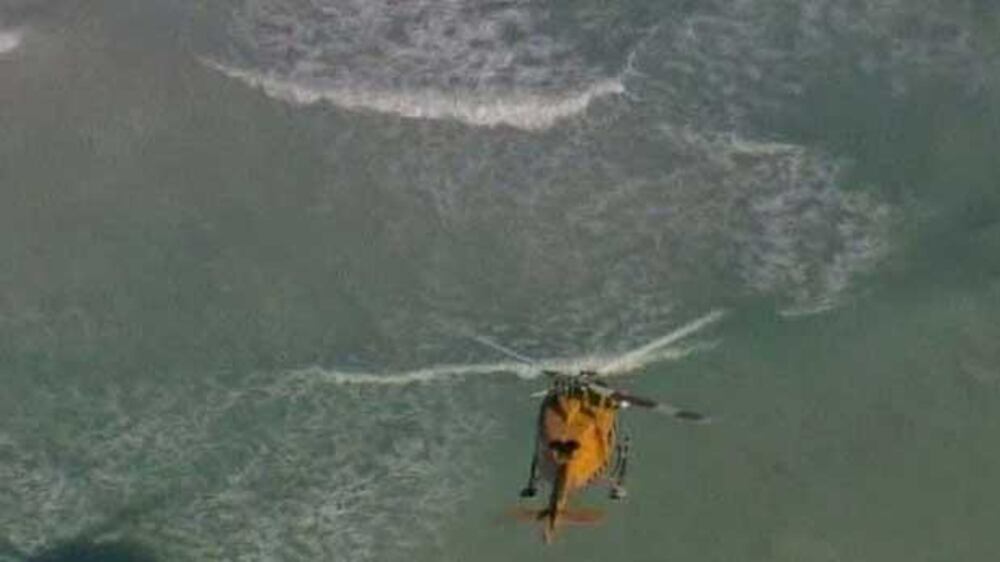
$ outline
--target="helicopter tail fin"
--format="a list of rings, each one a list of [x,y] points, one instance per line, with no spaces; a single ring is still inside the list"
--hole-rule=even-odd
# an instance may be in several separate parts
[[[601,510],[592,508],[566,508],[559,510],[553,518],[550,508],[534,509],[523,507],[517,507],[510,510],[509,514],[519,521],[530,522],[538,522],[543,524],[543,537],[546,543],[551,543],[554,539],[557,526],[566,523],[577,525],[593,525],[601,522],[604,514]]]
[[[604,514],[602,510],[594,508],[565,508],[559,515],[559,521],[580,525],[587,525],[600,523],[603,519]]]
[[[600,522],[603,518],[604,514],[602,510],[594,508],[568,508],[560,511],[557,518],[559,522],[566,522],[576,524],[595,524]],[[536,522],[543,521],[549,518],[549,509],[545,508],[541,509],[533,509],[525,507],[515,507],[508,512],[511,516],[519,521],[528,522]]]

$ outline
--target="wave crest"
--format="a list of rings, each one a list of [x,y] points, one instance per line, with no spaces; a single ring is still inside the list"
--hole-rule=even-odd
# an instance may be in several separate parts
[[[408,91],[370,90],[360,86],[312,85],[281,77],[275,74],[259,73],[206,60],[206,64],[229,77],[237,79],[261,90],[272,97],[296,104],[306,105],[325,102],[346,110],[365,110],[395,115],[406,118],[440,120],[449,119],[473,126],[495,127],[504,125],[524,130],[535,131],[549,128],[559,121],[585,112],[592,102],[602,97],[624,93],[625,88],[621,78],[601,80],[577,91],[561,94],[535,93],[498,94],[479,92],[458,93],[428,89]]]
[[[451,119],[473,126],[508,126],[526,130],[546,129],[561,119],[584,112],[595,99],[625,91],[621,80],[622,46],[599,48],[581,26],[555,20],[557,11],[536,2],[520,0],[488,3],[462,0],[316,0],[306,3],[283,0],[246,0],[230,19],[226,47],[210,55],[212,67],[260,88],[269,95],[294,103],[308,104],[324,101],[348,110],[367,110],[418,119]],[[625,33],[632,39],[638,31]]]

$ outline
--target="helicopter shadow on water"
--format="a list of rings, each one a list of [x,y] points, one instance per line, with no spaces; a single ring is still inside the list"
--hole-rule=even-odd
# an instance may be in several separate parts
[[[27,562],[157,562],[157,558],[153,555],[149,549],[138,543],[120,540],[108,541],[100,541],[85,539],[73,539],[43,550],[37,554],[29,555],[14,551],[14,559],[8,555],[6,559]]]
[[[85,529],[74,536],[32,553],[24,552],[4,537],[0,537],[0,562],[160,562],[158,558],[149,547],[140,542],[119,536],[120,532],[144,513],[155,507],[155,498],[123,509],[106,521]]]

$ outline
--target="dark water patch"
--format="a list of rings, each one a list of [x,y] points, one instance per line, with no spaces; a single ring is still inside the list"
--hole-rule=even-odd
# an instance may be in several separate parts
[[[1000,104],[987,93],[971,95],[962,92],[962,83],[938,79],[923,81],[906,96],[893,95],[890,85],[884,78],[869,76],[847,70],[830,72],[826,79],[811,84],[804,94],[809,111],[795,116],[783,125],[785,133],[810,144],[822,146],[832,152],[851,156],[857,163],[856,172],[871,185],[879,185],[886,196],[898,201],[908,196],[950,198],[960,189],[968,192],[985,192],[998,171],[993,156],[1000,147]]]
[[[1000,174],[995,155],[1000,152],[1000,89],[995,81],[976,81],[946,66],[906,74],[905,88],[900,89],[900,77],[885,73],[870,73],[845,54],[844,58],[808,79],[798,110],[786,113],[786,121],[770,123],[793,140],[846,157],[853,163],[842,188],[868,192],[903,211],[894,242],[902,276],[914,275],[963,284],[994,278],[1000,270],[995,251],[998,243],[996,226],[1000,223],[1000,193],[996,189]]]
[[[157,558],[145,547],[137,543],[125,541],[104,542],[74,541],[51,548],[28,558],[26,562],[157,562]]]

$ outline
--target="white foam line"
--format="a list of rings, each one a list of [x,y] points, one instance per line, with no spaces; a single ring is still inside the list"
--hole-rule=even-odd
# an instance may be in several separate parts
[[[658,349],[666,347],[699,331],[721,319],[725,313],[721,310],[715,310],[647,344],[621,355],[616,359],[603,365],[599,370],[602,374],[612,374],[637,368],[647,363],[644,358]]]
[[[534,366],[518,362],[440,365],[406,372],[384,373],[341,371],[312,367],[289,372],[283,380],[319,380],[335,384],[384,386],[434,382],[451,378],[513,374],[523,379],[534,379],[542,376],[542,370],[548,369],[570,372],[593,368],[597,365],[604,365],[600,370],[603,375],[619,375],[655,362],[680,359],[695,352],[710,349],[717,344],[713,342],[683,346],[669,346],[721,319],[725,313],[721,311],[714,311],[641,347],[616,357],[596,356],[582,356],[574,358],[557,358],[538,361]]]
[[[558,121],[584,112],[596,98],[625,93],[625,87],[620,77],[598,81],[581,90],[564,95],[525,93],[495,96],[471,93],[458,94],[435,90],[420,90],[405,92],[382,91],[348,86],[310,86],[270,73],[260,73],[227,66],[203,57],[202,62],[211,68],[229,77],[237,79],[262,90],[269,96],[299,105],[309,105],[324,101],[346,110],[368,110],[416,119],[453,119],[469,125],[489,127],[504,125],[524,130],[538,131],[550,128]]]

